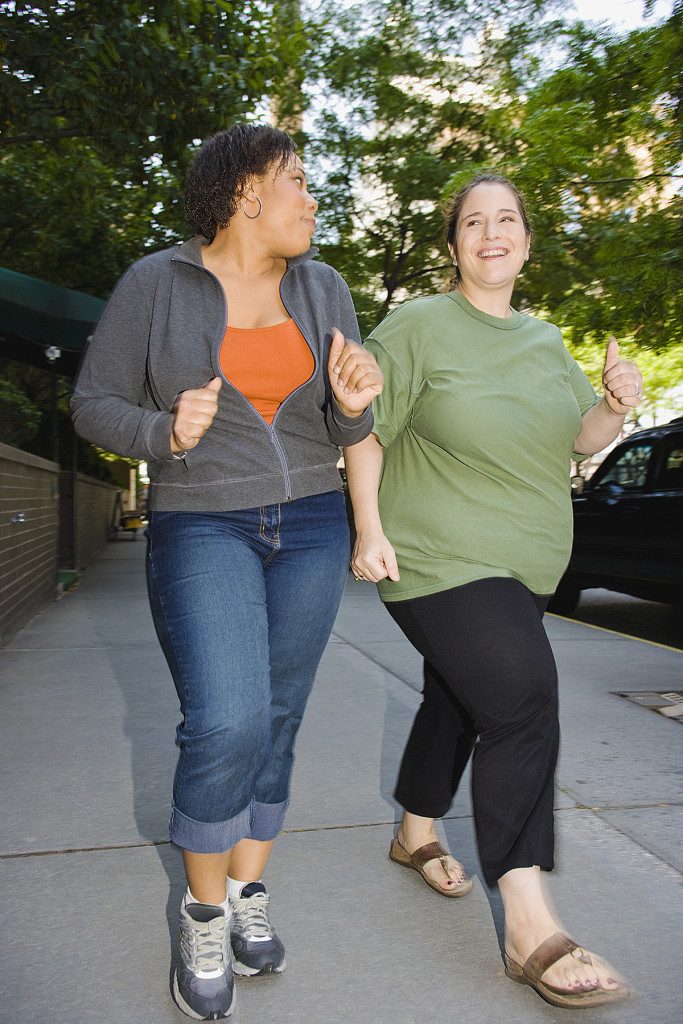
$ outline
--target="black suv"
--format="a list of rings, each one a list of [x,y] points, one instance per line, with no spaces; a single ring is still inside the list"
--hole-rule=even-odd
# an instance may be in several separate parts
[[[600,587],[646,599],[683,606],[683,417],[663,426],[639,431],[617,445],[573,499],[574,541],[570,563],[549,606],[550,611],[567,614],[576,608],[582,588]]]

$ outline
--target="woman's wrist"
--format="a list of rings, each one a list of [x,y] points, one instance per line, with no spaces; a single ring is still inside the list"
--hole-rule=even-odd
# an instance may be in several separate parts
[[[611,406],[604,394],[601,399],[603,406],[609,413],[612,418],[617,418],[624,422],[628,410],[623,413],[615,411]]]
[[[357,536],[367,536],[379,533],[383,533],[383,529],[381,521],[378,514],[358,517],[354,512],[354,523],[356,530]]]
[[[337,398],[335,399],[340,410],[344,416],[350,419],[360,418],[365,413],[367,406],[360,411],[349,408]]]

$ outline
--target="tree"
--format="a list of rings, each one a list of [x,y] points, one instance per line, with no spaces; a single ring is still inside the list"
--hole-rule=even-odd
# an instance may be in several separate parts
[[[5,377],[0,377],[0,402],[3,412],[0,428],[0,440],[6,444],[19,447],[23,447],[31,443],[38,433],[43,415],[40,410],[27,396],[23,388],[16,386],[12,381]]]
[[[167,0],[108,3],[103,0],[61,0],[48,4],[0,2],[0,36],[2,104],[0,108],[0,185],[5,201],[0,212],[0,265],[105,297],[123,270],[135,258],[179,239],[185,231],[182,210],[182,180],[197,141],[253,112],[264,93],[274,86],[282,72],[277,50],[268,44],[273,22],[270,7],[247,0]]]
[[[675,343],[663,350],[658,351],[640,346],[632,337],[620,340],[620,357],[636,361],[643,377],[643,399],[637,408],[627,415],[626,430],[636,429],[640,426],[660,422],[663,410],[667,410],[663,423],[672,415],[683,415],[683,344]],[[602,377],[606,347],[604,339],[597,340],[587,336],[578,340],[574,332],[569,328],[564,331],[565,342],[597,390],[602,391]]]
[[[2,81],[4,100],[0,122],[3,149],[33,142],[55,145],[67,137],[87,141],[103,159],[119,167],[127,167],[140,182],[146,177],[149,160],[160,158],[166,166],[182,160],[192,139],[202,138],[253,109],[254,100],[263,95],[270,78],[277,74],[276,60],[267,42],[272,20],[268,8],[248,0],[127,0],[114,4],[101,0],[54,0],[50,3],[20,2],[0,3],[0,46],[3,58]]]
[[[490,116],[499,124],[499,134],[513,143],[492,153],[486,167],[508,173],[527,193],[536,227],[535,256],[519,285],[518,300],[569,326],[577,339],[613,332],[636,338],[638,345],[660,348],[683,341],[683,303],[680,286],[683,261],[680,227],[683,204],[676,183],[680,175],[680,86],[682,9],[666,22],[619,37],[577,26],[566,35],[567,56],[561,67],[528,91],[492,108]],[[459,186],[462,175],[449,182],[450,190]]]
[[[181,216],[176,193],[178,186],[176,177],[152,172],[146,184],[135,184],[126,179],[125,169],[111,168],[82,140],[68,139],[48,148],[38,143],[19,146],[16,153],[0,157],[0,190],[4,200],[0,207],[0,264],[16,271],[99,296],[106,296],[123,269],[150,249],[160,248],[181,233]],[[167,224],[161,224],[154,210],[164,203]],[[177,212],[178,224],[169,225],[169,217]]]
[[[281,70],[280,78],[272,83],[270,97],[271,114],[273,122],[280,128],[290,134],[301,148],[305,143],[305,135],[303,129],[303,116],[308,102],[303,88],[306,66],[306,57],[312,45],[302,13],[301,0],[280,0],[274,4],[274,30],[271,45],[277,46],[277,63]]]
[[[350,11],[309,64],[313,110],[317,109],[310,149],[320,181],[313,180],[321,203],[322,253],[348,278],[366,331],[398,300],[444,288],[449,267],[441,235],[441,201],[479,169],[499,170],[517,180],[528,194],[536,229],[535,258],[520,281],[516,302],[573,328],[576,339],[612,332],[637,337],[639,345],[666,346],[681,338],[679,200],[673,195],[680,142],[681,9],[666,22],[620,37],[584,25],[541,20],[551,4],[520,2],[508,5],[427,0],[379,0]],[[332,17],[324,6],[316,31],[324,32]]]
[[[352,288],[363,329],[370,330],[392,305],[409,296],[442,288],[449,268],[444,247],[438,244],[442,222],[440,200],[454,169],[481,164],[496,145],[503,145],[497,122],[487,114],[494,84],[513,81],[521,56],[558,31],[554,22],[540,22],[540,16],[552,5],[541,0],[517,0],[502,7],[499,3],[444,0],[374,0],[340,13],[323,5],[315,29],[320,46],[309,59],[308,76],[314,120],[309,142],[316,194],[321,203],[321,237],[324,256],[345,275]]]

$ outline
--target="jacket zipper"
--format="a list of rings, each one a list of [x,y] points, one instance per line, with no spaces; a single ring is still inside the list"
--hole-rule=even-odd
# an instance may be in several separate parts
[[[270,428],[272,440],[281,463],[285,479],[288,501],[292,500],[291,484],[286,455],[277,436],[275,426],[277,419],[287,402],[316,375],[319,366],[315,349],[309,342],[293,314],[287,305],[282,292],[282,285],[289,270],[288,266],[279,285],[279,293],[282,304],[286,311],[298,328],[313,357],[314,363],[314,368],[311,376],[285,398],[277,410]]]
[[[273,425],[266,424],[269,428],[271,439],[280,462],[284,477],[286,489],[286,499],[289,503],[293,498],[291,488],[291,482],[285,453],[277,436]]]
[[[272,424],[268,424],[248,400],[224,375],[220,366],[220,347],[227,328],[227,301],[223,287],[215,275],[204,266],[183,260],[193,266],[197,266],[212,277],[220,289],[223,296],[224,312],[224,322],[223,335],[214,352],[215,360],[215,365],[221,378],[246,404],[256,417],[261,425],[265,426],[269,433],[270,438],[281,466],[286,489],[286,498],[288,502],[293,500],[291,482],[286,455],[275,430],[275,422],[285,404],[294,394],[308,383],[316,375],[318,368],[318,362],[315,351],[306,338],[303,331],[285,302],[282,293],[282,282],[289,270],[288,266],[279,287],[280,296],[283,306],[300,331],[313,356],[314,368],[312,375],[285,398],[276,412]]]

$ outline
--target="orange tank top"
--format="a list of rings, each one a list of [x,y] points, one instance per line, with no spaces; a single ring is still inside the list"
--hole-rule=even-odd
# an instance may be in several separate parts
[[[298,387],[307,381],[314,372],[315,365],[313,355],[296,323],[291,318],[283,323],[268,327],[252,329],[227,326],[220,352],[220,367],[225,376],[249,401],[266,422],[271,424],[279,406]]]

